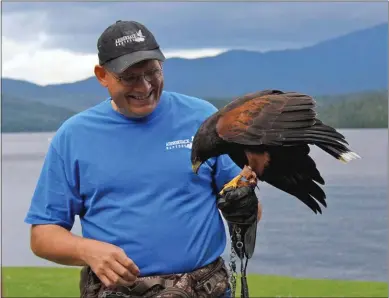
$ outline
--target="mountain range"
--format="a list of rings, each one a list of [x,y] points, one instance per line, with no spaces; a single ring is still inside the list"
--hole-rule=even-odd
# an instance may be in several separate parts
[[[360,30],[300,49],[259,52],[239,50],[231,50],[216,56],[193,59],[173,58],[167,59],[164,65],[165,89],[213,100],[223,100],[232,98],[246,93],[269,88],[298,91],[315,96],[325,95],[331,98],[335,95],[388,89],[388,22],[376,26]],[[56,115],[68,115],[70,111],[81,111],[103,100],[108,97],[108,93],[93,76],[84,80],[71,83],[42,86],[30,82],[2,77],[2,87],[3,109],[7,107],[15,113],[17,111],[16,106],[23,107],[27,110],[46,111],[54,106],[66,109],[63,113],[56,110]],[[42,104],[36,106],[37,101]]]

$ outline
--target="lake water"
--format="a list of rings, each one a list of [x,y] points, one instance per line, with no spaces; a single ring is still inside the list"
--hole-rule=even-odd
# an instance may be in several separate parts
[[[352,147],[363,158],[346,165],[334,159],[322,151],[312,148],[312,154],[326,182],[324,189],[327,194],[328,208],[324,210],[323,215],[316,215],[296,199],[268,185],[261,185],[260,195],[264,209],[263,218],[259,226],[255,254],[249,263],[248,272],[285,275],[303,277],[367,280],[387,281],[388,229],[388,200],[387,181],[388,129],[369,129],[365,130],[340,130],[347,138]],[[52,133],[39,133],[35,134],[2,134],[2,266],[59,266],[50,262],[37,258],[31,253],[29,245],[29,226],[23,222],[33,192]],[[80,221],[76,221],[73,232],[80,235]]]

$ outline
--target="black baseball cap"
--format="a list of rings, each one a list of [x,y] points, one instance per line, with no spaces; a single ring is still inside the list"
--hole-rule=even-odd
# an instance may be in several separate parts
[[[101,35],[98,40],[97,44],[99,63],[113,73],[121,73],[134,64],[144,60],[155,59],[163,62],[166,59],[161,51],[158,43],[153,35],[144,25],[134,21],[123,21],[119,20],[114,24],[110,25]]]

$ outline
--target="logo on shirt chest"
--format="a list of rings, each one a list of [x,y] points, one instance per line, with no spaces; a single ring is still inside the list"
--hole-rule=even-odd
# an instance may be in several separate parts
[[[189,139],[184,139],[172,141],[166,142],[166,150],[170,150],[183,148],[190,149],[192,148],[192,143],[194,136],[193,136]]]

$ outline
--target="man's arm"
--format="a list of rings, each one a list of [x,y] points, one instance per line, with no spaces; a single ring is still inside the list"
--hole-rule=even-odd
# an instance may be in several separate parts
[[[79,266],[83,266],[87,265],[84,259],[82,246],[85,245],[88,240],[73,234],[61,226],[47,224],[49,225],[32,225],[30,243],[32,252],[39,257],[62,265]]]
[[[258,217],[258,222],[261,220],[262,216],[262,205],[259,200],[258,198],[258,212],[257,219]]]
[[[127,257],[122,249],[110,244],[73,235],[70,231],[74,223],[75,216],[83,213],[83,200],[78,192],[76,185],[76,180],[73,176],[74,171],[71,160],[66,163],[51,144],[45,159],[25,222],[32,225],[30,246],[34,254],[50,261],[65,265],[89,265],[93,271],[106,286],[115,285],[132,285],[140,271],[132,260]]]
[[[84,266],[89,265],[99,278],[106,286],[117,285],[132,285],[139,273],[139,269],[130,258],[128,258],[122,249],[114,245],[90,239],[80,237],[74,234],[62,227],[57,225],[33,225],[31,229],[31,248],[35,255],[59,264],[75,266]]]
[[[79,254],[78,245],[85,240],[70,233],[76,215],[81,213],[83,208],[83,201],[77,190],[75,181],[72,174],[73,170],[71,166],[71,162],[65,162],[55,148],[53,144],[51,144],[46,155],[33,197],[25,221],[26,223],[31,224],[31,230],[30,245],[34,254],[45,259],[64,265],[85,265]]]

